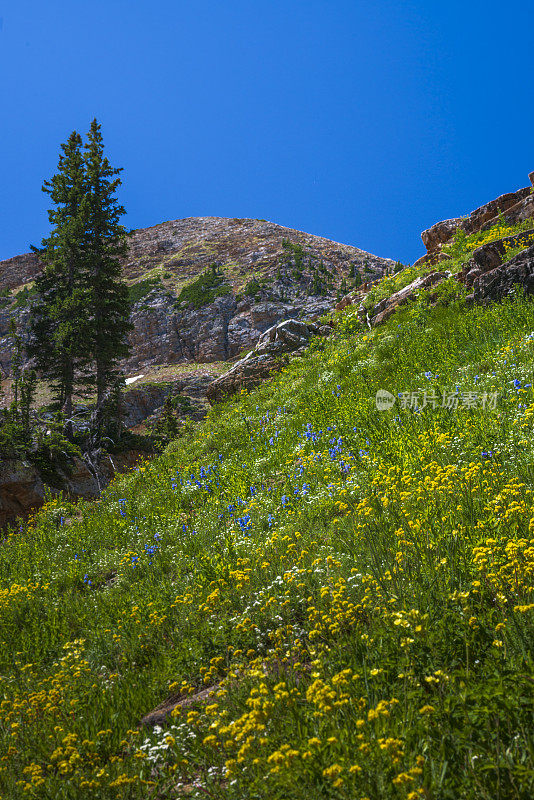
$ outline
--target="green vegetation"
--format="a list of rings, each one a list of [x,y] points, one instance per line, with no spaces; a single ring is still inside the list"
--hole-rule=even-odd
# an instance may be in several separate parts
[[[118,222],[124,211],[114,195],[121,182],[118,176],[121,170],[112,168],[105,156],[100,127],[94,118],[84,146],[81,137],[75,130],[61,147],[56,175],[43,183],[43,191],[49,195],[52,207],[47,214],[52,227],[49,235],[42,240],[41,248],[32,247],[46,265],[33,286],[36,297],[31,310],[29,340],[26,348],[41,375],[50,381],[58,407],[64,407],[66,434],[72,439],[73,396],[84,392],[88,386],[96,387],[98,414],[103,406],[106,393],[118,380],[117,362],[128,353],[126,335],[132,326],[129,320],[128,290],[121,278],[121,259],[126,253],[126,231]]]
[[[174,408],[182,412],[191,412],[194,407],[190,399],[186,396],[179,394],[177,394],[172,397],[172,404]]]
[[[98,503],[68,507],[55,499],[19,532],[6,534],[0,551],[1,800],[178,797],[242,800],[376,799],[395,800],[529,800],[534,794],[534,762],[532,745],[534,609],[533,422],[534,304],[518,297],[497,306],[464,308],[460,299],[429,309],[419,301],[370,333],[362,330],[353,306],[344,311],[330,340],[316,339],[307,352],[261,389],[214,409],[204,425],[189,424],[162,456],[114,482]],[[185,698],[224,681],[208,700],[180,708],[164,728],[138,728],[140,718],[170,695]],[[397,401],[390,410],[376,410],[376,391],[388,390]]]
[[[37,375],[33,369],[22,369],[23,357],[23,346],[21,338],[17,331],[15,322],[11,318],[9,330],[12,346],[12,361],[11,365],[13,400],[9,408],[0,409],[0,460],[26,460],[39,469],[43,481],[49,486],[59,488],[62,480],[59,476],[58,470],[68,474],[72,466],[72,457],[81,455],[79,447],[67,439],[62,433],[62,422],[57,418],[45,420],[36,419],[31,411],[37,388]]]
[[[383,278],[366,294],[364,301],[364,306],[369,310],[381,300],[398,291],[408,285],[419,276],[428,274],[433,271],[432,267],[423,268],[419,269],[411,267],[407,267],[399,272]]]
[[[497,223],[487,230],[468,235],[462,229],[458,230],[452,242],[448,245],[444,245],[443,250],[446,254],[450,255],[452,259],[452,263],[450,269],[453,273],[460,271],[470,258],[472,252],[477,248],[485,244],[525,231],[532,228],[532,220],[528,220],[512,225],[507,225],[502,220]],[[523,244],[522,249],[527,245]]]
[[[29,304],[32,298],[36,296],[36,292],[35,285],[33,284],[29,286],[25,286],[19,291],[14,295],[14,309],[22,308]],[[6,295],[1,296],[4,298]]]
[[[129,304],[133,305],[141,300],[149,294],[155,288],[163,287],[163,286],[160,276],[156,276],[141,280],[137,283],[133,284],[128,287]]]
[[[503,223],[499,223],[487,230],[468,235],[463,230],[459,230],[450,244],[443,247],[443,252],[450,256],[450,259],[437,265],[424,264],[419,267],[404,267],[400,262],[396,262],[394,274],[383,279],[374,286],[367,294],[364,303],[365,307],[370,309],[382,299],[387,297],[408,285],[418,277],[425,276],[438,269],[448,270],[453,274],[459,273],[469,260],[473,251],[484,244],[525,231],[532,227],[532,220],[527,221],[511,226],[507,226]],[[527,245],[523,244],[506,252],[508,259],[522,250]]]
[[[0,459],[20,457],[32,446],[33,432],[30,420],[30,412],[36,390],[37,376],[33,369],[23,369],[24,351],[22,340],[18,332],[15,320],[11,318],[9,322],[9,337],[11,341],[11,370],[13,399],[10,407],[0,411]]]
[[[197,309],[212,302],[218,297],[224,296],[232,293],[232,289],[226,281],[225,276],[212,267],[212,269],[208,270],[200,275],[197,279],[183,288],[177,299],[178,303],[184,302],[192,305]]]
[[[129,318],[128,287],[122,279],[122,260],[128,252],[125,228],[119,222],[125,210],[114,195],[121,183],[119,176],[123,168],[113,168],[104,154],[104,148],[100,125],[93,118],[84,149],[86,215],[84,237],[86,252],[85,283],[89,291],[89,302],[85,311],[91,322],[90,337],[88,348],[94,372],[93,380],[96,390],[96,410],[99,415],[105,401],[106,392],[112,389],[123,379],[119,367],[120,360],[129,354],[127,335],[134,327]]]
[[[283,248],[294,263],[295,268],[298,274],[301,273],[304,266],[304,260],[305,252],[303,246],[297,243],[294,243],[287,239],[283,239],[282,244]]]
[[[328,282],[320,278],[318,274],[313,275],[312,283],[310,289],[310,295],[315,296],[323,296],[327,294],[328,288]]]
[[[243,294],[246,296],[254,296],[261,290],[262,286],[258,280],[254,276],[246,285],[243,290]]]
[[[161,449],[178,435],[180,424],[175,412],[177,405],[174,401],[174,398],[169,395],[165,400],[161,415],[152,428],[152,432],[159,440],[161,444]]]

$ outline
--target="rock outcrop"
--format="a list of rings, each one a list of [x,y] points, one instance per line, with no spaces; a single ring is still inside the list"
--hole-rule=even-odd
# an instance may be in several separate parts
[[[4,526],[6,522],[18,516],[26,516],[33,509],[43,505],[45,490],[41,476],[38,471],[33,465],[26,461],[15,459],[0,461],[0,527]]]
[[[484,272],[475,279],[473,286],[473,293],[475,302],[484,303],[499,301],[518,290],[528,295],[534,294],[534,244],[501,265]]]
[[[119,454],[105,457],[98,466],[97,474],[88,468],[87,464],[79,458],[75,458],[68,473],[58,470],[57,475],[57,482],[61,489],[46,486],[39,469],[28,460],[10,459],[0,462],[0,528],[18,517],[24,518],[44,504],[46,491],[51,491],[53,495],[62,495],[70,499],[96,499],[104,488],[116,474],[130,469],[146,455],[133,449]]]
[[[250,390],[261,383],[275,372],[280,369],[283,363],[282,357],[289,353],[300,354],[308,346],[313,335],[325,336],[331,333],[331,327],[307,323],[294,319],[290,319],[268,329],[260,338],[255,348],[244,358],[240,360],[226,373],[213,381],[207,389],[207,397],[210,403],[214,404],[236,393],[242,389]]]
[[[474,250],[469,261],[457,278],[468,287],[472,287],[476,279],[481,275],[492,270],[501,265],[508,259],[506,258],[507,252],[521,246],[525,247],[534,242],[534,228],[529,230],[491,242],[485,244]]]
[[[205,706],[209,701],[215,697],[221,684],[215,684],[192,695],[175,694],[170,697],[141,719],[141,726],[148,727],[160,726],[171,720],[174,713],[178,712],[183,708],[193,708]]]
[[[126,428],[132,428],[156,414],[160,411],[167,397],[173,397],[179,415],[197,420],[203,419],[206,414],[206,407],[203,401],[206,396],[207,389],[213,380],[213,375],[184,374],[182,376],[165,381],[145,383],[131,388],[124,392],[121,402],[121,419]]]
[[[42,265],[37,256],[33,253],[25,253],[0,262],[0,290],[16,289],[34,280],[41,270]]]
[[[443,271],[435,271],[425,276],[419,277],[402,289],[377,303],[372,309],[367,310],[362,304],[359,309],[359,315],[362,321],[366,321],[373,327],[385,322],[398,308],[416,297],[419,291],[433,286],[450,277],[451,272]]]
[[[501,220],[508,225],[517,223],[534,218],[534,196],[531,185],[513,192],[506,193],[476,209],[466,217],[454,218],[439,222],[422,232],[421,238],[428,252],[415,262],[414,266],[418,266],[424,263],[435,264],[447,258],[442,251],[442,246],[451,242],[458,230],[464,230],[467,235],[490,228]],[[533,173],[529,173],[529,178],[534,187]]]

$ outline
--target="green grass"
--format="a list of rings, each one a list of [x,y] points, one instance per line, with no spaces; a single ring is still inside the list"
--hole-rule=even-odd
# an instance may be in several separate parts
[[[54,500],[30,523],[6,536],[0,548],[0,796],[4,799],[213,797],[237,800],[308,800],[318,798],[387,800],[530,799],[534,794],[533,701],[534,527],[532,479],[534,305],[517,297],[498,306],[464,309],[459,299],[444,307],[403,309],[383,327],[365,333],[351,306],[342,313],[333,339],[316,339],[305,355],[260,389],[213,410],[205,424],[191,424],[163,455],[112,484],[99,502],[71,507]],[[164,729],[138,729],[140,718],[171,694],[188,696],[223,679],[223,689],[205,705],[183,709]],[[388,411],[376,411],[377,389],[406,394]],[[490,407],[494,391],[499,393],[495,408],[467,408],[460,402],[472,392]],[[458,407],[441,407],[441,396],[458,388]],[[410,403],[426,391],[426,408],[417,412]]]
[[[183,302],[188,304],[192,304],[195,309],[197,309],[212,302],[218,297],[227,295],[232,293],[231,287],[227,283],[224,275],[208,270],[200,275],[197,279],[184,287],[179,294],[177,301],[179,303]]]

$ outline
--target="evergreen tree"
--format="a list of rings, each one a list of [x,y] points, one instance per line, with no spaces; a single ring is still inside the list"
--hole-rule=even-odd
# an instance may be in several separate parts
[[[37,385],[37,377],[36,373],[32,368],[24,370],[20,384],[20,423],[22,427],[22,433],[24,441],[29,448],[32,442],[32,435],[30,415],[32,404],[35,396]]]
[[[19,393],[22,374],[23,350],[21,338],[17,331],[16,320],[12,317],[9,322],[9,335],[11,339],[12,349],[11,371],[12,375],[12,384],[13,398],[12,411],[18,416],[18,407]]]
[[[121,259],[127,252],[126,230],[119,223],[120,217],[125,213],[115,196],[115,192],[121,181],[118,176],[123,169],[112,168],[104,153],[101,127],[94,118],[91,125],[84,151],[88,209],[87,236],[86,286],[90,294],[90,316],[91,324],[90,347],[95,369],[95,379],[97,395],[97,410],[104,404],[106,389],[114,383],[117,377],[117,362],[128,354],[127,332],[133,327],[129,321],[130,309],[127,286],[121,279]]]
[[[49,236],[43,239],[41,248],[32,247],[44,263],[44,270],[35,280],[36,300],[32,310],[28,351],[42,375],[51,381],[59,405],[63,407],[66,417],[66,434],[72,435],[71,415],[76,373],[86,371],[90,356],[90,344],[88,324],[89,295],[83,279],[86,259],[86,235],[88,215],[87,190],[81,137],[75,130],[61,149],[57,172],[50,181],[45,181],[42,190],[49,195],[54,207],[48,213],[53,228]]]

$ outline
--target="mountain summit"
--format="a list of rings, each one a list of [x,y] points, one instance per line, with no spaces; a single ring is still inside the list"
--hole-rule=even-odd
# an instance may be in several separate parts
[[[148,365],[193,361],[202,363],[226,360],[253,346],[266,329],[288,317],[309,317],[326,313],[332,306],[334,299],[361,281],[370,282],[392,269],[394,262],[353,247],[262,220],[212,217],[191,217],[131,231],[124,272],[134,304],[132,318],[135,327],[131,337],[132,352],[124,367],[128,372]],[[29,253],[0,262],[0,290],[3,294],[0,315],[0,360],[6,373],[10,363],[8,332],[9,318],[15,314],[24,332],[32,297],[32,283],[42,267],[36,255]]]

